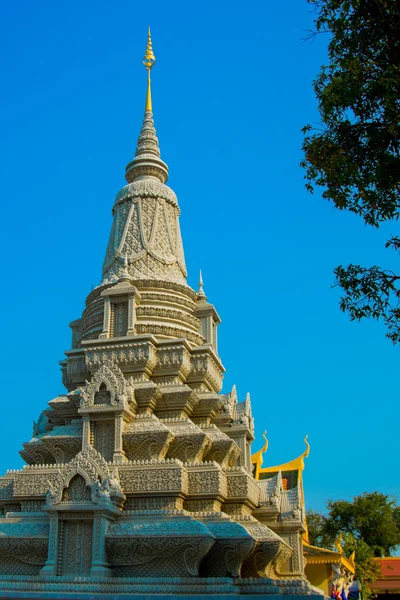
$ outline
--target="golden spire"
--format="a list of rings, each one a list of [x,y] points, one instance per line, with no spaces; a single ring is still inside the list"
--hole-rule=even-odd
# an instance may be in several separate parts
[[[150,27],[148,29],[148,37],[146,51],[143,59],[143,63],[148,73],[148,82],[146,102],[145,111],[152,112],[151,85],[151,81],[150,72],[156,61],[155,55],[153,53],[151,36]]]

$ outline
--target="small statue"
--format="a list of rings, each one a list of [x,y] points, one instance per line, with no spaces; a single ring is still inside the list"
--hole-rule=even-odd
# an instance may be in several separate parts
[[[111,473],[109,479],[108,479],[110,491],[111,495],[122,492],[122,490],[119,479],[118,471],[115,468]]]
[[[47,481],[48,487],[48,491],[46,495],[46,504],[49,504],[53,502],[56,496],[56,493],[52,484],[50,480]]]

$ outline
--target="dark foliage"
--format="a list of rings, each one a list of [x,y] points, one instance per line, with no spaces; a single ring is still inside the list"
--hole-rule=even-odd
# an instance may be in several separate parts
[[[400,0],[307,0],[316,10],[315,35],[326,30],[330,36],[328,50],[329,64],[322,67],[314,85],[322,122],[320,130],[313,129],[310,125],[304,127],[304,159],[301,163],[306,172],[307,188],[312,192],[315,185],[324,187],[323,197],[333,202],[337,208],[351,211],[362,217],[366,223],[378,227],[383,221],[399,219],[400,212]],[[395,344],[400,338],[399,277],[378,267],[366,268],[356,265],[340,266],[335,270],[336,284],[342,287],[344,294],[341,300],[341,308],[353,319],[370,318],[383,319],[387,328],[387,335]],[[399,251],[400,242],[398,237],[394,237],[385,244]]]

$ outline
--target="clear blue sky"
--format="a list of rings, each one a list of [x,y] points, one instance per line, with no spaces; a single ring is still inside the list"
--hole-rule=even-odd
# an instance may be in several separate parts
[[[177,193],[182,211],[181,222],[190,284],[196,288],[199,268],[203,270],[206,293],[221,315],[220,354],[227,370],[224,387],[227,392],[236,383],[241,400],[250,390],[258,435],[253,450],[259,449],[265,427],[271,444],[264,464],[274,464],[292,459],[303,451],[303,437],[307,432],[312,446],[305,473],[307,506],[322,509],[326,498],[349,498],[364,491],[399,492],[398,473],[398,350],[385,338],[382,324],[352,324],[338,309],[339,290],[331,289],[334,266],[347,263],[394,265],[394,257],[384,249],[385,235],[393,231],[368,229],[358,217],[337,211],[317,194],[311,196],[305,190],[300,162],[303,124],[319,122],[311,83],[326,55],[326,36],[304,44],[305,30],[311,29],[313,17],[305,0],[237,2],[224,0],[138,2],[93,0],[62,2],[3,2],[0,21],[1,185],[2,212],[0,237],[2,285],[0,304],[2,319],[1,370],[0,473],[23,464],[17,452],[31,436],[31,424],[50,399],[63,392],[58,363],[70,345],[69,322],[81,315],[87,293],[99,283],[115,194],[124,184],[124,169],[134,152],[144,107],[146,74],[141,62],[145,47],[147,26],[151,24],[157,64],[153,71],[153,106],[163,159],[170,165],[170,184]]]

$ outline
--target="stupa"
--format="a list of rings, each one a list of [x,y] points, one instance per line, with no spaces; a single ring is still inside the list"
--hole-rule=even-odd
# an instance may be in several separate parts
[[[24,444],[21,454],[27,465],[0,477],[0,597],[101,598],[104,594],[192,596],[207,594],[229,597],[321,595],[305,578],[301,536],[304,531],[304,503],[300,486],[290,495],[275,481],[269,486],[253,477],[250,447],[255,435],[249,395],[240,403],[234,387],[230,393],[221,393],[224,369],[218,353],[217,334],[220,317],[203,290],[202,280],[197,292],[189,288],[179,223],[180,211],[175,193],[166,184],[169,166],[162,160],[153,120],[150,73],[155,61],[150,34],[143,62],[149,75],[145,113],[135,156],[126,168],[127,185],[118,192],[112,211],[113,222],[103,266],[102,282],[88,294],[82,317],[72,322],[72,348],[61,363],[66,392],[51,400],[34,425],[32,439]]]

